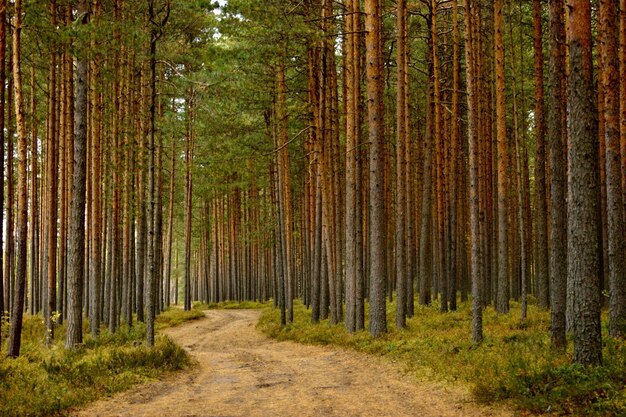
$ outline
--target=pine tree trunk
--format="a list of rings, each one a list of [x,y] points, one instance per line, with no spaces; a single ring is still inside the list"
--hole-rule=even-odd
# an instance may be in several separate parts
[[[535,187],[536,249],[535,273],[538,290],[538,298],[542,305],[546,305],[550,295],[547,290],[549,286],[548,250],[547,201],[546,178],[546,155],[545,132],[544,99],[543,68],[542,27],[542,0],[533,0],[534,20],[534,69],[535,91],[535,105],[534,109],[536,146]],[[525,316],[525,309],[523,308],[523,316]]]
[[[586,365],[600,364],[602,360],[602,342],[601,338],[598,247],[597,198],[598,189],[597,142],[597,121],[594,115],[594,99],[590,0],[568,0],[569,16],[568,42],[570,54],[570,67],[568,107],[569,111],[568,124],[569,139],[568,148],[568,165],[570,169],[568,181],[568,258],[567,266],[568,292],[573,301],[574,362]]]
[[[604,66],[602,84],[604,88],[604,113],[598,116],[604,119],[606,154],[605,160],[606,166],[607,221],[608,258],[610,309],[609,332],[613,337],[626,337],[626,250],[624,222],[624,204],[622,200],[622,179],[620,151],[619,91],[614,87],[619,85],[618,32],[615,1],[601,0],[600,5],[600,34],[603,45],[604,56],[602,61]]]
[[[193,179],[192,174],[193,152],[194,143],[193,142],[193,117],[194,107],[193,90],[189,90],[187,100],[187,127],[185,155],[186,178],[185,183],[185,264],[184,274],[185,285],[184,310],[188,312],[191,308],[191,227],[193,211]]]
[[[568,285],[567,278],[567,263],[568,249],[566,191],[567,181],[566,162],[565,130],[562,123],[563,119],[565,74],[565,62],[564,49],[565,37],[563,19],[563,0],[549,0],[549,17],[550,27],[549,31],[550,47],[547,110],[547,133],[549,140],[550,168],[550,245],[549,275],[550,281],[551,328],[551,336],[552,346],[559,350],[564,349],[566,345],[566,290]],[[539,297],[539,305],[544,308],[548,306],[547,301]],[[540,296],[545,289],[539,288]]]
[[[84,271],[85,223],[86,173],[87,127],[87,51],[79,49],[76,61],[74,139],[74,162],[70,222],[68,274],[68,295],[66,348],[73,348],[82,343],[82,307]],[[82,25],[86,25],[88,21],[88,11],[86,0],[81,0],[78,5],[78,14]]]
[[[0,0],[0,133],[5,131],[5,96],[6,68],[5,64],[6,56],[6,0]],[[5,198],[4,200],[5,178],[5,141],[3,133],[0,136],[0,224],[4,224]],[[5,243],[3,239],[0,239],[0,324],[4,319],[4,315],[5,311],[9,306],[4,303],[5,299],[4,295],[6,290],[4,283],[6,276],[2,267],[6,260],[4,257],[4,249]],[[0,328],[0,344],[2,340],[2,333]],[[2,232],[0,230],[0,237]]]
[[[17,184],[17,210],[15,286],[13,303],[11,307],[11,322],[7,356],[12,357],[19,356],[21,343],[22,321],[24,307],[27,270],[28,204],[27,151],[27,136],[25,114],[22,93],[21,50],[22,12],[22,0],[16,0],[13,24],[12,57],[13,69],[13,80],[17,134],[17,151],[18,161]],[[13,157],[9,157],[10,164]]]
[[[407,276],[405,255],[406,251],[406,242],[405,238],[406,224],[406,180],[405,176],[406,166],[407,139],[406,120],[408,110],[406,77],[405,70],[406,51],[407,47],[404,36],[407,21],[406,14],[406,0],[399,0],[397,4],[397,85],[397,131],[396,154],[396,226],[395,235],[396,257],[395,261],[397,298],[396,303],[396,328],[400,329],[406,327],[406,294]]]
[[[370,145],[369,166],[370,171],[369,182],[369,233],[368,238],[370,249],[369,258],[370,290],[370,333],[375,337],[379,337],[387,331],[386,320],[386,302],[385,297],[386,289],[385,244],[384,189],[383,179],[384,161],[383,157],[385,144],[381,107],[382,103],[381,52],[379,0],[365,0],[366,57],[367,91],[369,138]]]
[[[473,0],[466,0],[465,21],[465,57],[468,64],[466,74],[469,153],[470,201],[470,226],[471,260],[472,302],[473,317],[472,324],[472,341],[479,344],[483,339],[482,310],[483,306],[482,293],[482,258],[480,236],[479,213],[479,152],[477,122],[478,116],[477,111],[478,91],[476,87],[476,55],[480,53],[476,47],[476,39],[474,38],[477,13],[476,12],[476,5]]]
[[[496,310],[501,313],[507,313],[509,309],[509,291],[508,260],[507,233],[508,229],[507,218],[507,151],[506,124],[505,89],[505,74],[503,27],[503,0],[494,0],[494,34],[496,86],[496,121],[497,143],[497,196],[498,225],[497,229],[498,243],[498,262],[497,297]]]

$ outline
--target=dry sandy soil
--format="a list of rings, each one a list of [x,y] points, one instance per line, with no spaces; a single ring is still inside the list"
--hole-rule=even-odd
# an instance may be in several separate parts
[[[320,416],[362,417],[403,416],[438,417],[459,416],[513,416],[509,411],[482,407],[472,402],[467,393],[456,387],[448,387],[417,381],[400,373],[392,364],[372,356],[326,347],[300,345],[292,342],[277,342],[269,339],[254,329],[260,313],[253,310],[213,310],[205,312],[206,318],[164,331],[186,349],[197,361],[190,370],[179,372],[163,380],[142,385],[128,391],[94,403],[73,415],[83,417],[114,416],[240,417],[257,416],[295,417]]]

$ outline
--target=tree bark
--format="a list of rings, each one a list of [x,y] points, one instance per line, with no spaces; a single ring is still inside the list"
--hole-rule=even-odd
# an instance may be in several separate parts
[[[476,67],[477,51],[474,36],[475,30],[476,6],[473,0],[466,0],[465,21],[465,55],[467,64],[466,77],[468,124],[469,156],[470,198],[470,226],[471,260],[472,302],[472,341],[479,344],[483,339],[482,310],[483,305],[482,296],[482,258],[480,237],[479,216],[479,153],[477,123],[477,103],[478,99],[476,85]]]
[[[550,0],[549,5],[550,37],[550,51],[548,83],[549,87],[547,104],[548,114],[547,132],[549,140],[550,168],[550,254],[549,266],[551,318],[551,334],[552,346],[558,350],[564,349],[566,344],[566,303],[567,275],[567,256],[568,250],[566,190],[567,185],[565,131],[563,124],[563,111],[565,100],[564,92],[565,78],[565,57],[564,50],[565,38],[563,16],[563,0]],[[538,299],[540,307],[548,308],[547,300]]]
[[[569,111],[568,124],[569,137],[568,150],[568,165],[570,169],[568,181],[568,258],[567,266],[568,292],[573,301],[574,362],[586,365],[600,364],[602,360],[602,345],[600,319],[598,240],[597,205],[598,185],[597,146],[597,122],[594,109],[591,21],[590,0],[568,0],[569,18],[568,42],[570,54],[570,67],[568,107]]]
[[[381,59],[381,52],[379,0],[365,0],[366,59],[368,118],[370,150],[369,159],[370,163],[369,190],[369,239],[370,251],[369,256],[370,292],[370,332],[373,337],[379,337],[387,331],[386,318],[386,302],[385,298],[386,290],[385,244],[384,191],[383,187],[384,153],[385,142],[381,108],[382,94],[382,84],[380,63]]]
[[[622,178],[620,152],[619,92],[615,87],[619,84],[618,31],[615,1],[603,0],[600,3],[600,34],[603,45],[604,56],[602,60],[604,67],[602,83],[604,90],[604,113],[598,116],[604,118],[605,130],[607,218],[608,262],[610,305],[609,333],[614,337],[626,337],[626,251],[624,223],[624,205],[622,199]]]
[[[87,53],[86,48],[79,48],[76,64],[74,127],[74,162],[70,222],[68,277],[67,333],[66,338],[66,348],[73,348],[82,343],[82,306],[84,274],[85,220],[86,179],[87,120]],[[88,8],[85,0],[81,0],[78,5],[77,13],[82,25],[86,25],[88,21]]]
[[[396,328],[401,329],[406,327],[406,291],[407,281],[406,260],[405,256],[406,252],[406,180],[405,176],[406,168],[406,158],[408,133],[406,129],[406,119],[408,110],[406,76],[406,52],[405,35],[407,20],[406,0],[399,0],[397,4],[397,57],[396,61],[397,69],[397,131],[396,154],[396,225],[395,236],[396,256],[395,260],[396,274],[396,289],[397,293],[396,304]]]
[[[22,12],[22,0],[16,0],[13,24],[12,52],[14,97],[17,132],[17,151],[18,159],[17,192],[16,262],[14,297],[11,312],[11,324],[8,345],[8,357],[19,357],[21,344],[22,321],[24,306],[27,269],[28,203],[27,197],[28,193],[27,160],[27,136],[25,114],[22,93],[21,50]],[[9,156],[9,164],[12,160],[12,156]]]
[[[535,188],[536,250],[535,273],[540,304],[546,306],[549,298],[548,285],[549,280],[548,257],[547,199],[546,182],[546,155],[545,132],[544,101],[543,66],[542,27],[542,0],[533,0],[534,20],[534,69],[535,91],[535,101],[534,112],[536,145]]]

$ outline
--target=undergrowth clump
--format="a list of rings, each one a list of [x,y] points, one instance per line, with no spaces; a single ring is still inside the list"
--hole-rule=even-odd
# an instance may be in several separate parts
[[[125,390],[138,383],[156,379],[165,373],[184,368],[190,364],[190,356],[167,336],[157,336],[154,348],[147,348],[144,343],[145,337],[145,324],[137,322],[131,327],[122,325],[118,332],[111,334],[104,328],[96,339],[86,334],[84,344],[77,349],[67,350],[63,347],[65,332],[64,325],[56,329],[56,336],[51,346],[47,347],[44,342],[45,328],[41,316],[25,316],[23,329],[21,356],[15,359],[6,359],[4,351],[0,355],[0,417],[22,417],[55,415],[72,408],[111,394]],[[198,317],[198,312],[184,312],[171,309],[158,316],[156,320],[156,328],[170,327]],[[87,322],[84,331],[88,330]]]
[[[520,320],[520,305],[513,302],[510,314],[500,315],[488,307],[484,312],[484,341],[478,345],[471,344],[471,307],[468,302],[461,304],[457,312],[440,313],[436,305],[425,307],[416,305],[414,317],[407,321],[407,328],[399,331],[394,328],[395,303],[389,303],[387,307],[389,332],[378,339],[372,338],[366,330],[349,334],[342,324],[332,325],[327,320],[312,325],[310,313],[302,304],[296,303],[294,309],[294,321],[281,330],[278,310],[266,308],[257,327],[264,333],[278,340],[291,340],[310,344],[339,346],[371,354],[388,357],[402,366],[404,370],[418,378],[461,382],[469,385],[476,399],[486,403],[506,401],[521,409],[535,413],[549,413],[555,415],[626,416],[626,342],[605,338],[604,362],[601,367],[587,368],[571,363],[571,353],[559,354],[550,349],[549,329],[550,313],[531,306],[527,320]],[[570,342],[567,353],[573,350]]]
[[[155,323],[155,327],[157,330],[169,327],[174,327],[189,321],[196,320],[204,317],[204,313],[200,310],[196,309],[192,309],[188,311],[178,308],[170,308],[157,316]]]

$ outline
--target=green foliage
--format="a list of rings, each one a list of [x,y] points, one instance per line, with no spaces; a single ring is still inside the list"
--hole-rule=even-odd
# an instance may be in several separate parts
[[[190,358],[183,349],[166,336],[157,337],[154,348],[150,349],[144,345],[145,325],[140,322],[131,327],[124,325],[113,335],[104,328],[98,338],[87,337],[84,344],[75,350],[63,349],[64,327],[57,328],[55,341],[52,346],[46,347],[43,341],[45,330],[42,318],[38,316],[26,316],[24,322],[22,355],[15,360],[0,356],[0,415],[8,417],[17,416],[42,416],[54,414],[129,388],[136,384],[156,379],[164,373],[184,368],[190,364]],[[188,312],[172,308],[157,317],[157,328],[171,327],[203,316],[202,312],[196,310]]]
[[[315,325],[310,322],[310,313],[298,302],[294,308],[294,322],[281,329],[278,310],[265,309],[258,326],[259,330],[273,338],[317,345],[333,345],[386,357],[399,364],[403,370],[419,379],[434,379],[450,382],[460,381],[470,386],[476,399],[482,402],[511,402],[518,408],[535,413],[546,412],[561,415],[619,416],[626,414],[626,342],[606,338],[603,367],[587,368],[571,364],[571,355],[553,352],[550,348],[549,331],[550,313],[531,307],[527,321],[520,321],[520,304],[512,303],[511,314],[498,315],[490,307],[484,311],[485,340],[479,345],[473,345],[470,340],[471,318],[471,306],[467,303],[461,305],[459,311],[441,314],[436,306],[426,307],[418,306],[416,301],[415,317],[407,320],[407,330],[394,331],[395,304],[390,303],[387,310],[390,332],[378,339],[372,338],[366,330],[350,335],[341,324],[331,326],[327,320]]]

